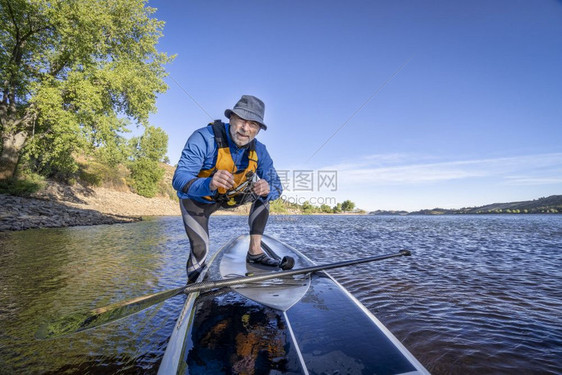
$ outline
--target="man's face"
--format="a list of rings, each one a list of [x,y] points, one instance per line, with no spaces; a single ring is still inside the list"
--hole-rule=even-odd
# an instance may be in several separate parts
[[[239,147],[245,146],[249,143],[255,138],[259,131],[260,127],[259,123],[253,121],[249,121],[242,119],[233,113],[232,113],[230,117],[230,134],[231,138],[235,144]]]

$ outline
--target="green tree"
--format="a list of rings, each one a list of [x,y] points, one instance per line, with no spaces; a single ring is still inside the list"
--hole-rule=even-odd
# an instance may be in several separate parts
[[[68,173],[77,169],[73,156],[77,151],[84,152],[105,146],[110,157],[123,144],[118,135],[125,131],[130,122],[147,126],[149,113],[155,110],[156,95],[166,91],[164,64],[174,59],[156,50],[157,41],[162,34],[163,23],[151,17],[155,9],[145,6],[146,0],[0,0],[0,132],[2,140],[0,160],[0,179],[12,178],[22,157],[26,155],[30,165],[43,174]]]
[[[331,213],[333,212],[331,207],[325,204],[322,204],[320,207],[320,211],[323,213]]]
[[[342,212],[342,205],[341,203],[337,203],[336,206],[333,207],[333,211],[334,213],[338,213]]]
[[[346,212],[351,211],[355,208],[355,203],[349,200],[347,200],[343,202],[341,206],[342,211]]]
[[[315,208],[308,202],[310,201],[305,201],[302,205],[302,210],[305,212],[310,212]]]
[[[158,191],[158,183],[164,175],[164,169],[160,168],[156,162],[147,158],[141,158],[132,163],[129,168],[131,172],[132,186],[135,190],[137,194],[150,198],[154,197]]]
[[[133,152],[133,159],[129,166],[131,173],[132,186],[138,194],[150,198],[155,196],[158,191],[158,184],[164,175],[165,171],[157,164],[162,161],[167,152],[168,136],[162,129],[149,126],[145,130],[144,136],[133,138],[130,141]]]
[[[115,167],[119,164],[124,164],[131,156],[133,151],[130,143],[126,138],[118,134],[116,134],[111,141],[109,141],[105,144],[95,148],[94,154],[95,158],[100,162],[105,165],[111,168]]]
[[[163,162],[165,156],[167,152],[168,140],[168,136],[160,127],[147,126],[144,133],[141,137],[134,137],[129,142],[131,146],[133,159],[147,158],[154,161]]]

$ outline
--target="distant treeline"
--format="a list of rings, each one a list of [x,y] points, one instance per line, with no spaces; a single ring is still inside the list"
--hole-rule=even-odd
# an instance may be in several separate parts
[[[270,203],[270,210],[272,213],[291,214],[332,214],[352,212],[357,212],[364,213],[364,211],[358,210],[355,209],[355,203],[349,200],[339,203],[332,207],[328,205],[324,204],[320,206],[315,206],[306,201],[302,205],[289,202],[281,198],[280,198]]]
[[[442,215],[447,214],[451,215],[466,214],[551,214],[562,213],[562,195],[552,195],[554,196],[544,197],[530,201],[526,201],[505,203],[498,203],[477,207],[470,207],[458,209],[443,209],[441,208],[427,209],[411,212],[403,211],[374,211],[369,213],[375,215]]]

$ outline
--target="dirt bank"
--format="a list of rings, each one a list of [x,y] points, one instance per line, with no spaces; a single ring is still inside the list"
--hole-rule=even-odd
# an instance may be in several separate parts
[[[0,194],[0,231],[22,230],[36,228],[60,227],[119,223],[140,221],[143,216],[177,216],[181,215],[178,201],[165,197],[146,198],[130,192],[119,191],[101,187],[85,187],[81,185],[68,186],[49,181],[41,191],[27,198]],[[247,214],[249,210],[249,205],[235,209],[217,212],[217,214]]]
[[[107,224],[140,221],[142,216],[155,216],[180,215],[178,202],[165,197],[149,198],[142,197],[130,192],[124,192],[112,190],[105,188],[90,188],[79,185],[69,186],[63,185],[53,182],[48,182],[45,188],[28,198],[0,194],[0,231],[19,230],[48,227],[65,227],[69,226]]]

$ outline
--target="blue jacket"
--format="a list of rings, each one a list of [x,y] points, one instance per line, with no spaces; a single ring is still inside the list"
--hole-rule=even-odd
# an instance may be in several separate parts
[[[211,191],[209,187],[212,177],[202,178],[196,177],[201,170],[210,169],[215,165],[217,156],[217,146],[211,125],[197,130],[190,136],[185,145],[173,177],[172,184],[180,199],[190,199],[205,203],[213,203],[204,199],[205,196],[212,196],[216,191]],[[259,197],[267,201],[277,199],[282,193],[282,185],[279,177],[274,167],[273,162],[265,146],[265,145],[255,139],[255,147],[258,158],[257,176],[269,182],[270,192],[267,197]],[[226,124],[226,130],[230,152],[237,169],[245,169],[248,163],[246,147],[238,147],[232,142],[229,130],[231,124]],[[197,179],[191,185],[186,193],[181,190],[193,179]]]

